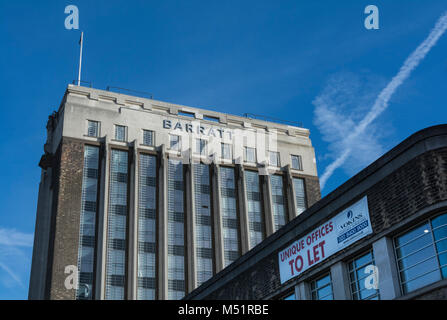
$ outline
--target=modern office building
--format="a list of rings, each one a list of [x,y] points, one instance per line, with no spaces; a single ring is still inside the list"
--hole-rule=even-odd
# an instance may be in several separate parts
[[[438,125],[415,133],[294,219],[225,269],[185,297],[187,299],[282,299],[293,300],[428,299],[447,299],[447,125]]]
[[[320,192],[314,151],[309,136],[309,130],[297,126],[188,107],[119,93],[69,85],[58,110],[50,116],[47,125],[47,140],[39,166],[42,170],[39,192],[29,299],[180,299],[232,263],[320,199]]]

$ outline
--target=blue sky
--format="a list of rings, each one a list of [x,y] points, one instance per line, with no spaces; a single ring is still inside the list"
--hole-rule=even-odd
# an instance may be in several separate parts
[[[361,1],[131,1],[12,1],[0,0],[0,93],[2,104],[0,124],[4,136],[0,140],[2,176],[0,180],[0,200],[3,205],[0,215],[0,299],[26,299],[29,276],[40,170],[37,164],[43,152],[46,122],[49,114],[58,107],[67,84],[77,77],[79,31],[64,29],[65,6],[72,4],[78,6],[80,14],[80,28],[85,31],[83,79],[92,82],[95,88],[103,89],[109,85],[151,92],[156,99],[236,114],[253,113],[302,122],[311,132],[311,139],[316,151],[319,175],[339,156],[343,145],[333,130],[347,133],[367,114],[377,96],[397,72],[406,59],[427,36],[437,20],[447,8],[446,0],[417,1],[413,0]],[[322,193],[327,194],[402,140],[422,128],[446,122],[447,62],[447,35],[443,35],[419,65],[391,97],[388,108],[373,121],[361,137],[352,141],[352,155],[328,179]],[[378,5],[380,17],[380,30],[365,30],[363,9],[370,4]],[[334,112],[336,121],[325,121],[317,110]]]

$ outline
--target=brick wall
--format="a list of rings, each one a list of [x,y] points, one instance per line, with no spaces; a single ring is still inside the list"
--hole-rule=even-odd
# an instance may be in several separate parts
[[[64,139],[61,145],[59,171],[57,182],[55,186],[59,188],[55,191],[56,201],[56,210],[53,212],[54,218],[52,234],[54,234],[54,241],[52,245],[54,249],[53,258],[50,271],[49,280],[51,284],[48,293],[50,299],[75,299],[75,290],[67,290],[64,285],[65,280],[68,275],[64,274],[65,267],[68,265],[77,265],[79,234],[81,204],[82,188],[83,162],[83,143]]]
[[[305,176],[305,185],[307,202],[307,206],[308,208],[321,199],[321,195],[319,177]]]
[[[368,197],[369,210],[374,234],[356,243],[359,249],[367,239],[425,208],[440,201],[447,200],[447,147],[425,153],[413,159],[378,182],[365,193]],[[252,267],[206,297],[208,299],[259,299],[264,297],[280,287],[279,274],[276,251]],[[445,288],[432,294],[445,297],[447,290]],[[325,260],[329,262],[344,252],[342,251]]]

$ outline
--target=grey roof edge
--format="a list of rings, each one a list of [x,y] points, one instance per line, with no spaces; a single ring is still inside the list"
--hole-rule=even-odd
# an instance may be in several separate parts
[[[384,178],[384,177],[418,156],[432,150],[447,147],[447,124],[442,124],[425,128],[411,135],[357,174],[345,182],[312,206],[284,226],[279,230],[268,237],[233,263],[184,297],[184,299],[199,299],[210,294],[224,282],[229,281],[246,270],[257,262],[283,247],[315,227],[320,223],[334,215],[355,201],[370,187]]]
[[[106,97],[113,99],[117,99],[120,101],[131,101],[137,103],[148,103],[154,105],[161,105],[167,108],[174,108],[182,111],[191,112],[196,112],[207,116],[225,119],[225,121],[229,120],[234,123],[237,122],[243,125],[243,123],[250,123],[259,125],[271,129],[277,129],[286,131],[289,130],[295,130],[300,135],[308,137],[310,136],[310,130],[306,128],[302,127],[289,125],[276,122],[250,118],[201,108],[188,106],[147,98],[140,97],[109,91],[93,88],[84,87],[71,84],[68,84],[62,103],[63,104],[66,95],[70,93],[80,94],[85,96]]]

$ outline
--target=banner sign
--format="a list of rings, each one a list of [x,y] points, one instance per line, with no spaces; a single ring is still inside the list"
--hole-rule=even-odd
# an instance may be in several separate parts
[[[306,270],[323,261],[330,256],[372,233],[372,229],[368,209],[367,197],[366,196],[343,211],[305,236],[296,241],[286,248],[278,253],[278,257],[280,274],[281,284],[289,280],[298,276]]]

